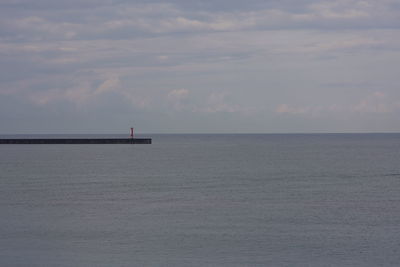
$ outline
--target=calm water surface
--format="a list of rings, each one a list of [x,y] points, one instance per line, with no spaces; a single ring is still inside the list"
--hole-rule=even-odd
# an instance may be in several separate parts
[[[400,134],[324,134],[320,135],[153,135],[153,145],[0,145],[0,266],[400,266]]]

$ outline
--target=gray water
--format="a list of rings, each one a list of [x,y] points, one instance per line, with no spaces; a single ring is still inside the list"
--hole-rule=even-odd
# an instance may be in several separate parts
[[[0,266],[400,266],[400,134],[322,134],[318,135],[153,135],[153,145],[0,145]]]

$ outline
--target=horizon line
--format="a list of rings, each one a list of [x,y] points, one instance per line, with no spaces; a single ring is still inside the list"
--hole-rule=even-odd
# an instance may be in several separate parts
[[[302,134],[306,135],[310,134],[400,134],[400,132],[391,131],[381,132],[374,132],[369,132],[161,132],[155,133],[157,132],[148,133],[142,132],[144,133],[137,133],[134,135],[274,135],[278,134],[285,135],[298,134],[298,135]],[[48,132],[50,133],[0,133],[0,135],[125,135],[125,133],[108,132],[102,133],[97,132],[97,133],[92,132],[90,133],[87,132],[83,133],[54,133]]]

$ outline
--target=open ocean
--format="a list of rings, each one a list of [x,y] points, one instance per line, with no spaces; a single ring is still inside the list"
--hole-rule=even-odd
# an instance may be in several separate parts
[[[153,145],[0,145],[0,266],[400,266],[400,134],[282,134],[222,135],[145,135],[153,139]]]

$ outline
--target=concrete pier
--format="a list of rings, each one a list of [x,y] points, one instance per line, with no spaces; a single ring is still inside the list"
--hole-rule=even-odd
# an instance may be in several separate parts
[[[152,144],[152,138],[45,138],[47,139],[39,138],[17,138],[15,139],[0,139],[0,144]]]

